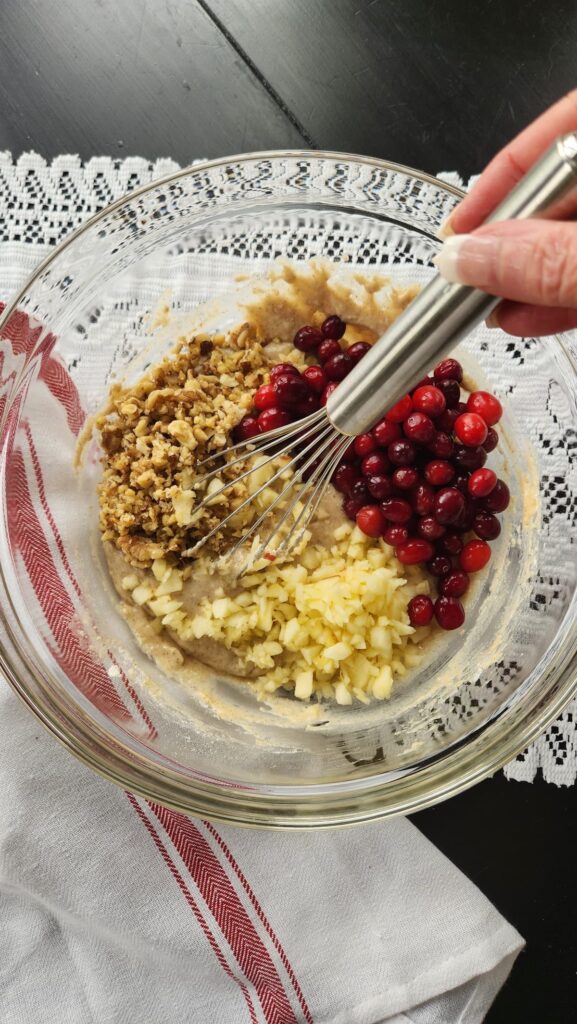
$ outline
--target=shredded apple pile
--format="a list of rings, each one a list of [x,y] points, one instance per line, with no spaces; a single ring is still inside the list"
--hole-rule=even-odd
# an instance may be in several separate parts
[[[347,522],[336,529],[331,547],[309,543],[297,560],[279,564],[262,561],[238,580],[238,589],[232,594],[219,593],[212,599],[204,598],[193,615],[182,607],[183,573],[159,559],[152,564],[152,580],[142,583],[134,573],[122,579],[122,587],[161,624],[185,642],[206,637],[219,641],[242,659],[262,672],[256,684],[259,693],[271,693],[282,687],[294,692],[295,697],[306,701],[313,693],[350,705],[355,697],[362,702],[390,697],[394,677],[404,675],[421,657],[417,646],[430,632],[427,627],[416,630],[409,623],[407,604],[415,596],[429,593],[429,583],[416,568],[403,568],[386,542],[372,540]]]

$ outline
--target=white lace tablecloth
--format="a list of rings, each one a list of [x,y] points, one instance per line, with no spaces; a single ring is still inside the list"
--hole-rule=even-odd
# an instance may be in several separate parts
[[[84,164],[76,155],[61,155],[49,163],[35,153],[24,154],[14,162],[9,152],[0,152],[0,300],[5,301],[25,280],[39,261],[74,228],[115,199],[135,188],[179,169],[177,162],[167,158],[153,162],[137,157],[115,160],[109,157],[95,157]],[[572,701],[560,718],[527,750],[505,767],[505,776],[510,779],[531,782],[539,773],[547,781],[560,786],[571,786],[577,778],[577,699]],[[442,172],[438,177],[462,188],[464,183],[456,172]]]

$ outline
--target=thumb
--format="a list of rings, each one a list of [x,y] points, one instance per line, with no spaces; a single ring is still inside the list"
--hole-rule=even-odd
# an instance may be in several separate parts
[[[576,223],[542,220],[506,221],[484,226],[471,234],[455,235],[446,240],[435,261],[440,272],[447,280],[473,286],[494,295],[519,302],[540,306],[577,309],[577,227]]]

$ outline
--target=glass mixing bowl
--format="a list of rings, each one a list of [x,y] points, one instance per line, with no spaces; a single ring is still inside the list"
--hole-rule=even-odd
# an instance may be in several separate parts
[[[366,707],[325,708],[317,725],[307,727],[257,705],[249,690],[212,678],[211,694],[222,710],[217,717],[192,689],[172,683],[139,649],[118,610],[99,550],[95,489],[99,461],[90,447],[80,472],[74,466],[75,450],[85,419],[102,405],[111,379],[125,373],[134,375],[169,346],[168,335],[148,333],[150,311],[168,298],[176,311],[191,312],[216,295],[233,296],[238,274],[262,272],[278,255],[300,260],[319,255],[382,270],[401,282],[427,280],[439,245],[435,233],[462,195],[458,189],[410,169],[367,158],[328,153],[280,152],[247,155],[200,164],[136,191],[102,211],[53,251],[1,318],[0,658],[3,672],[28,706],[72,753],[117,784],[184,812],[226,822],[272,827],[324,827],[411,812],[445,798],[491,774],[533,740],[562,709],[574,692],[576,668],[576,561],[572,521],[577,503],[576,337],[520,341],[481,326],[460,349],[470,373],[501,396],[506,409],[500,458],[514,497],[490,569],[477,581],[469,600],[465,629],[438,637],[422,667],[400,683],[390,700]],[[235,316],[225,300],[209,313],[215,325]]]

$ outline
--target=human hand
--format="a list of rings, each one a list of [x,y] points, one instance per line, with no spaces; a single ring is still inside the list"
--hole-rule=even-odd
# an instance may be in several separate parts
[[[565,218],[577,215],[577,188],[550,212],[548,218],[498,222],[484,226],[479,226],[559,135],[577,130],[577,90],[570,93],[548,110],[504,148],[489,164],[472,190],[453,212],[442,233],[446,240],[436,261],[440,271],[447,279],[476,287],[503,298],[488,320],[489,326],[498,326],[512,335],[547,335],[577,327],[577,223],[552,219],[556,216]]]

